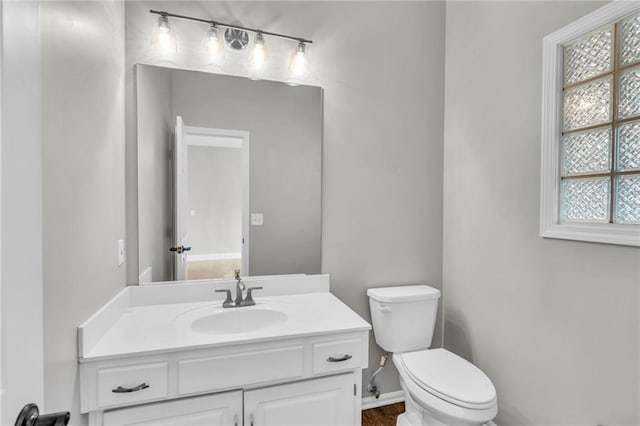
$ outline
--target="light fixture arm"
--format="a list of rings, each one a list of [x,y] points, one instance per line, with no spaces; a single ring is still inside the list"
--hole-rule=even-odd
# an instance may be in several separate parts
[[[229,24],[216,21],[176,14],[164,11],[158,11],[151,9],[150,13],[159,15],[163,17],[169,17],[187,20],[204,23],[214,26],[241,30],[256,33],[293,40],[302,43],[313,43],[312,40],[275,33],[262,30],[245,27],[237,25]]]

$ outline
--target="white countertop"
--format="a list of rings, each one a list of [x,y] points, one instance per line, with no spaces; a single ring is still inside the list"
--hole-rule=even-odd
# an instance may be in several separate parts
[[[222,309],[220,301],[213,301],[161,304],[127,307],[123,312],[87,352],[80,354],[80,362],[85,362],[136,355],[160,353],[259,342],[336,333],[370,330],[372,326],[329,292],[259,297],[255,297],[256,306]],[[196,318],[219,311],[262,309],[266,308],[277,310],[287,314],[286,322],[250,332],[225,334],[195,332],[191,327],[191,322]]]

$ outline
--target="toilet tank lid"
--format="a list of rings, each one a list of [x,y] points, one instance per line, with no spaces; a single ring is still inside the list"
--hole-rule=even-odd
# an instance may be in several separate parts
[[[438,299],[440,296],[440,290],[424,285],[410,285],[408,286],[403,285],[399,286],[375,288],[367,289],[367,295],[374,300],[381,302],[385,302],[389,303],[396,302],[408,302],[420,300],[429,300]]]

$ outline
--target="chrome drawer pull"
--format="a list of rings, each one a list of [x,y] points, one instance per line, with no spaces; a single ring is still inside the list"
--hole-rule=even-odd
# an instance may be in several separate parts
[[[352,358],[352,356],[348,354],[343,355],[345,356],[338,358],[330,357],[326,360],[329,362],[340,362],[348,360]]]
[[[119,386],[111,391],[114,393],[125,393],[136,392],[147,388],[150,386],[146,383],[143,383],[139,385],[131,388],[127,388],[120,386]]]

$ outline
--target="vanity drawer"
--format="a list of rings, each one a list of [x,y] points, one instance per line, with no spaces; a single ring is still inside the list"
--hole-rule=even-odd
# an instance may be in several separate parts
[[[265,382],[303,377],[304,373],[304,347],[299,345],[276,348],[271,348],[257,351],[233,353],[218,356],[178,360],[178,394],[182,395],[238,387],[249,384],[256,384]]]
[[[363,341],[359,338],[352,338],[348,339],[314,343],[312,346],[313,360],[313,374],[319,374],[350,369],[359,368],[361,361],[361,356]]]
[[[135,403],[166,398],[168,394],[168,362],[158,362],[149,364],[139,364],[106,368],[102,368],[97,371],[97,387],[98,407],[107,407],[119,405],[127,405]]]

